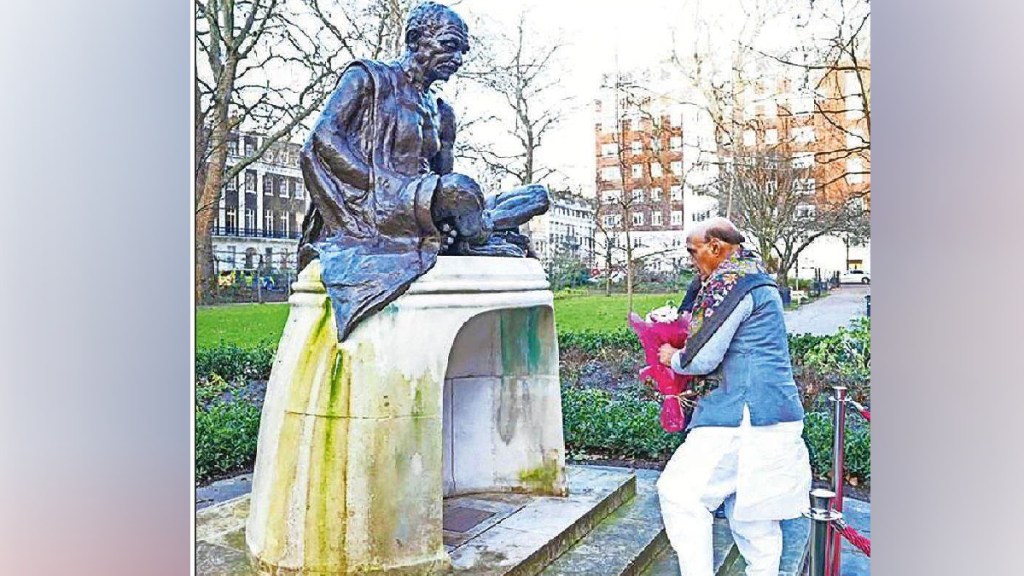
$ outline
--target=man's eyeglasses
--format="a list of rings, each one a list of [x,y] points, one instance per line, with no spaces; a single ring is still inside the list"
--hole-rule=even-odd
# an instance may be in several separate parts
[[[696,249],[692,247],[687,246],[686,249],[688,253],[692,256],[695,256],[696,252]]]

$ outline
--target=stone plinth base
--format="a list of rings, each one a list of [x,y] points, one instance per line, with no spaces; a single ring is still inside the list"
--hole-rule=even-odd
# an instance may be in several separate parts
[[[363,322],[339,345],[332,310],[320,279],[319,262],[310,263],[296,282],[288,320],[276,356],[263,410],[245,542],[261,572],[279,574],[429,573],[443,571],[450,561],[443,540],[443,496],[487,492],[564,496],[566,488],[557,348],[550,291],[540,263],[531,259],[444,257],[393,304]]]
[[[631,471],[624,469],[578,466],[570,466],[567,472],[568,497],[552,497],[504,492],[457,496],[444,499],[444,543],[451,556],[450,565],[445,568],[435,567],[435,571],[454,575],[495,576],[536,574],[568,550],[610,514],[635,496],[638,482]],[[196,516],[197,576],[254,576],[267,572],[252,562],[245,545],[245,519],[250,515],[251,497],[247,495],[199,511]],[[276,574],[290,574],[295,572],[281,570]]]

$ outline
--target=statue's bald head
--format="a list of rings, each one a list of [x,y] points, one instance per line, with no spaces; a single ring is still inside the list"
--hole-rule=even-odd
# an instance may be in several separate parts
[[[745,238],[743,235],[731,221],[723,217],[715,217],[704,221],[699,224],[688,233],[687,239],[693,239],[698,238],[705,242],[707,242],[714,238],[716,238],[730,245],[738,245],[744,242]]]

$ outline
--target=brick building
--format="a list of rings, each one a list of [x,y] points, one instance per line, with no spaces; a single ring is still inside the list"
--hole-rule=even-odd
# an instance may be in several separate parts
[[[761,71],[739,91],[735,111],[734,125],[739,127],[729,148],[720,148],[719,155],[724,159],[767,151],[775,153],[804,174],[795,184],[808,195],[806,204],[799,206],[799,212],[811,217],[824,204],[846,203],[854,209],[870,210],[870,145],[869,124],[870,70],[832,69],[817,77],[808,76],[802,68],[789,67],[774,74]],[[816,269],[826,274],[847,269],[870,269],[870,241],[848,243],[843,234],[832,234],[818,239],[801,254],[801,276],[805,277]]]
[[[682,106],[681,81],[666,67],[606,75],[595,106],[595,136],[597,213],[596,264],[602,269],[609,255],[614,263],[624,261],[626,238],[632,244],[634,259],[641,261],[647,270],[667,272],[685,265],[684,231],[690,226],[715,214],[717,202],[696,192],[715,173],[715,164],[702,149],[708,149],[714,134],[707,121],[691,107]]]

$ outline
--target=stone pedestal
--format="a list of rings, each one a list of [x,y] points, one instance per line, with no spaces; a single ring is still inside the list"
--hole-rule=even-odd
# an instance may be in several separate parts
[[[321,283],[319,262],[310,263],[297,280],[289,317],[275,359],[263,412],[246,535],[247,546],[261,572],[278,574],[427,573],[444,571],[450,563],[442,542],[442,496],[480,492],[513,492],[565,495],[564,449],[552,296],[540,264],[533,259],[440,257],[436,266],[391,305],[360,324],[346,341],[339,345],[332,311]]]

